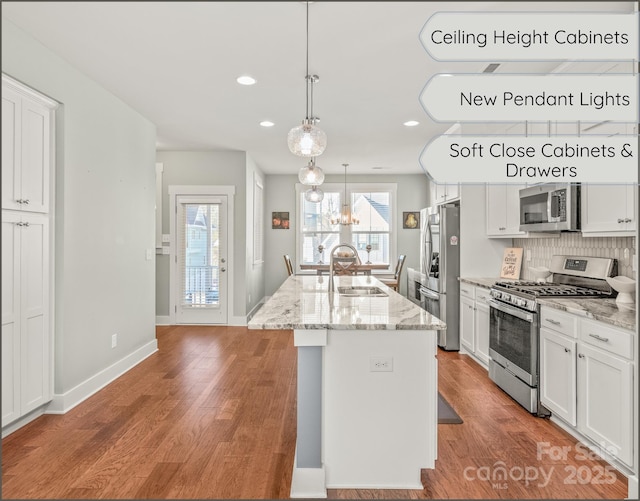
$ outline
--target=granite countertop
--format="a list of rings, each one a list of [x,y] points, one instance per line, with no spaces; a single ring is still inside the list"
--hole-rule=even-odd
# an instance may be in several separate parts
[[[491,288],[496,282],[500,281],[504,281],[505,279],[496,278],[474,277],[459,277],[459,281],[462,282],[486,288]]]
[[[320,275],[295,275],[289,277],[283,284],[258,311],[248,324],[249,329],[340,329],[385,330],[442,330],[446,328],[445,323],[386,286],[372,276],[335,276],[335,292],[329,295],[328,290],[329,277]],[[387,293],[388,297],[350,297],[342,296],[337,293],[338,286],[378,286]]]
[[[579,298],[551,298],[537,299],[537,301],[540,305],[547,306],[583,317],[599,321],[630,330],[635,330],[636,326],[636,314],[635,303],[628,305],[620,305],[615,302],[615,299],[606,298],[602,299],[594,298],[587,299]]]

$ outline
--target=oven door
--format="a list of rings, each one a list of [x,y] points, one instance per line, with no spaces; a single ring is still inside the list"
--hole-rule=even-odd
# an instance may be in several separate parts
[[[490,308],[490,329],[489,352],[491,358],[530,386],[535,387],[537,383],[538,329],[538,313],[525,311],[492,299],[488,301]]]

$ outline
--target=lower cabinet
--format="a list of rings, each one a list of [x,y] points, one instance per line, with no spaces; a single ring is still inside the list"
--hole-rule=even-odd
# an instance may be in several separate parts
[[[47,215],[21,213],[14,211],[2,211],[2,413],[2,426],[7,425],[51,400],[52,396],[51,351],[51,331],[49,323],[49,221]]]
[[[576,374],[576,340],[563,335],[546,328],[541,328],[540,333],[541,359],[540,375],[541,401],[550,411],[570,424],[576,427],[576,405],[577,397]]]
[[[560,418],[605,451],[627,465],[633,468],[633,392],[634,350],[635,334],[631,331],[612,327],[608,324],[579,317],[573,324],[568,320],[575,320],[575,316],[542,306],[541,317],[545,326],[540,331],[541,356],[540,361],[540,379],[541,401],[555,416]],[[558,325],[558,330],[546,325]],[[573,325],[573,330],[561,327]]]
[[[580,344],[578,352],[578,396],[578,430],[626,464],[633,466],[633,424],[632,363],[598,349]]]
[[[475,287],[468,284],[460,285],[460,334],[461,346],[465,351],[473,356],[487,366],[489,361],[489,333],[490,313],[489,306],[487,302],[489,298],[489,290],[483,287]]]

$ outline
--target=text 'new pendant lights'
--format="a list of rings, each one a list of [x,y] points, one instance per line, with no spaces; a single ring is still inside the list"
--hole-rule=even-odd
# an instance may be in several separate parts
[[[306,74],[305,78],[306,82],[306,115],[301,125],[293,128],[289,131],[287,140],[290,151],[296,155],[304,157],[315,157],[323,153],[326,146],[327,140],[325,132],[315,125],[318,120],[313,114],[313,86],[319,79],[318,75],[311,75],[309,71],[309,2],[306,2]]]

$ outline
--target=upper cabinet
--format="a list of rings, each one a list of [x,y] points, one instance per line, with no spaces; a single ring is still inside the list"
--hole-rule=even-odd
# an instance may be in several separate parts
[[[636,185],[597,185],[583,184],[581,188],[582,230],[582,236],[635,236],[635,208],[637,203],[636,196]]]
[[[437,205],[449,202],[460,199],[460,188],[458,183],[452,184],[439,184],[432,182],[432,205]]]
[[[47,213],[50,209],[50,174],[52,162],[52,144],[51,137],[54,103],[26,95],[12,85],[13,81],[3,75],[2,102],[2,209]]]
[[[491,185],[486,185],[486,223],[487,237],[502,238],[525,237],[527,233],[519,230],[519,191],[525,185],[513,185],[509,184]]]

